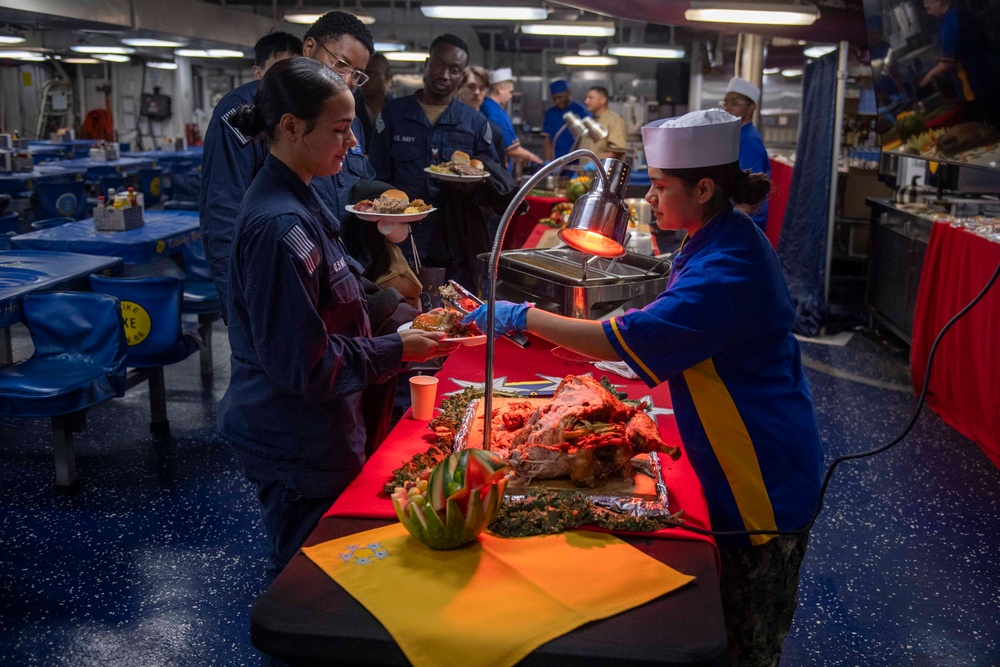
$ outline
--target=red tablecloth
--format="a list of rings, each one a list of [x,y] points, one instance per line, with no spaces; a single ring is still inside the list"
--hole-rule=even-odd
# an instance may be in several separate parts
[[[412,420],[408,411],[367,463],[360,474],[335,502],[326,516],[373,518],[395,518],[389,495],[382,493],[382,487],[396,468],[415,454],[425,451],[434,440],[426,422]],[[554,355],[549,344],[533,337],[531,346],[523,350],[504,339],[498,340],[495,347],[494,378],[506,377],[508,382],[539,380],[541,376],[561,378],[566,375],[592,372],[598,380],[604,373],[585,363],[567,361]],[[706,529],[710,526],[704,493],[685,455],[675,462],[663,456],[663,475],[668,491],[669,508],[672,513],[683,509],[687,524]],[[454,380],[483,383],[485,376],[485,346],[461,348],[449,358],[439,373],[438,403],[448,393],[462,388]],[[652,390],[642,383],[607,374],[609,378],[632,398],[652,396],[654,407],[671,408],[669,392],[666,383]],[[669,444],[681,444],[673,415],[657,415],[657,421],[665,441]],[[642,533],[654,537],[706,541],[714,545],[712,538],[677,529],[665,529],[652,533]]]
[[[950,425],[967,437],[977,442],[994,464],[1000,467],[1000,346],[997,341],[1000,330],[1000,289],[997,285],[945,335],[936,353],[928,394],[928,405]],[[944,223],[936,223],[932,228],[918,292],[914,318],[911,351],[912,379],[916,392],[922,389],[930,347],[944,324],[973,299],[982,289],[1000,262],[1000,244]]]
[[[568,201],[567,197],[538,197],[529,195],[524,199],[528,206],[528,212],[514,218],[509,225],[504,240],[503,249],[519,249],[525,247],[525,242],[535,229],[538,221],[549,216],[553,205]]]
[[[792,166],[780,160],[770,159],[771,173],[770,179],[771,183],[771,189],[769,195],[769,207],[766,225],[766,236],[771,242],[773,247],[777,248],[783,223],[784,216],[787,205],[792,179],[793,170]]]

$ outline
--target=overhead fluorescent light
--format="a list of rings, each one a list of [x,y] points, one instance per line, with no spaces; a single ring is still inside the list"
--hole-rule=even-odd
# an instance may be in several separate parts
[[[599,46],[593,43],[588,42],[581,45],[580,46],[577,51],[577,54],[581,56],[596,56],[601,54],[601,50]]]
[[[772,75],[781,73],[781,68],[775,67],[770,68],[765,68],[761,71],[766,75]]]
[[[179,49],[174,51],[175,55],[183,57],[196,58],[245,58],[244,54],[240,51],[224,49]]]
[[[374,41],[374,47],[377,52],[396,52],[405,51],[407,47],[405,43],[393,41]]]
[[[314,23],[326,13],[333,10],[304,11],[299,9],[283,14],[283,20],[291,23],[305,25],[310,25]],[[346,10],[340,10],[353,15],[366,25],[373,25],[376,21],[376,17],[358,12]]]
[[[804,49],[803,54],[809,58],[818,58],[828,54],[838,49],[837,45],[817,45]]]
[[[167,48],[185,47],[187,43],[178,41],[164,40],[149,38],[124,38],[120,40],[122,44],[129,46],[136,47]]]
[[[752,4],[740,2],[710,1],[701,1],[693,0],[685,12],[685,19],[689,21],[771,25],[795,25],[799,26],[812,25],[820,16],[819,10],[815,6],[806,4],[774,3]]]
[[[422,5],[420,9],[424,16],[429,18],[470,20],[523,21],[533,21],[544,20],[548,14],[546,9],[542,7],[521,6],[457,5]]]
[[[590,66],[595,67],[612,66],[618,64],[618,58],[607,56],[562,56],[554,58],[557,64],[568,66]]]
[[[80,53],[93,54],[112,54],[125,55],[135,53],[135,49],[130,47],[112,46],[75,45],[70,47],[72,51]]]
[[[615,33],[615,27],[613,23],[603,22],[553,22],[546,21],[538,23],[529,23],[522,25],[520,29],[523,34],[537,35],[558,36],[605,37],[612,37]]]
[[[295,24],[307,24],[311,25],[323,15],[319,13],[288,13],[283,15],[283,20]]]
[[[154,61],[146,62],[146,66],[151,68],[165,70],[174,70],[178,69],[178,65],[174,62]]]
[[[131,57],[126,55],[111,53],[113,54],[94,54],[94,58],[105,61],[110,62],[122,63],[126,63],[131,61]]]
[[[791,68],[787,69],[783,69],[780,74],[785,77],[795,77],[803,75],[803,70],[799,68]]]
[[[429,56],[429,52],[394,51],[396,52],[388,52],[384,54],[386,58],[391,61],[404,62],[424,62]]]
[[[0,50],[0,59],[10,59],[28,62],[38,62],[45,61],[46,57],[42,54],[34,51],[16,50]]]
[[[16,44],[26,42],[26,37],[13,31],[4,30],[0,32],[0,44]]]
[[[608,48],[608,53],[615,56],[632,57],[658,58],[665,59],[680,59],[685,57],[685,51],[683,47],[645,47],[623,46],[612,46]]]
[[[79,57],[69,57],[61,59],[61,62],[67,64],[76,64],[80,65],[89,64],[98,64],[101,62],[95,58]]]

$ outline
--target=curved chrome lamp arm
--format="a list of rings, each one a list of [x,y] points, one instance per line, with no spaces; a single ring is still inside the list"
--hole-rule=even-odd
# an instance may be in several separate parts
[[[520,189],[512,200],[502,216],[490,255],[487,270],[487,319],[486,374],[484,386],[484,433],[483,448],[489,452],[491,440],[494,356],[495,338],[495,294],[500,253],[507,228],[514,214],[529,192],[550,173],[569,163],[586,158],[596,165],[598,174],[606,190],[610,184],[603,165],[596,154],[586,148],[571,152],[547,164],[530,178]]]

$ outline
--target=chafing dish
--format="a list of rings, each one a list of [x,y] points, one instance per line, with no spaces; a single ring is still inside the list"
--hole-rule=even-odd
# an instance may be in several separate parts
[[[655,257],[632,253],[616,259],[608,259],[587,255],[565,247],[540,250],[512,250],[501,252],[499,260],[497,296],[510,300],[531,300],[544,309],[568,316],[587,319],[597,319],[618,308],[643,307],[665,290],[671,266],[669,257]],[[488,254],[480,254],[479,260],[482,269],[488,263]]]

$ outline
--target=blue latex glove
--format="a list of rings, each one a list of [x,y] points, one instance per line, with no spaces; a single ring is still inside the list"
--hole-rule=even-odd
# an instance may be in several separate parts
[[[501,300],[495,303],[495,311],[494,330],[496,335],[501,335],[511,332],[521,333],[527,330],[526,317],[527,310],[534,305],[527,302],[519,304]],[[486,332],[488,315],[487,304],[480,306],[463,318],[462,323],[467,324],[474,322],[481,331]]]
[[[583,170],[586,172],[596,172],[597,168],[595,164],[592,161],[588,160],[583,163]]]

